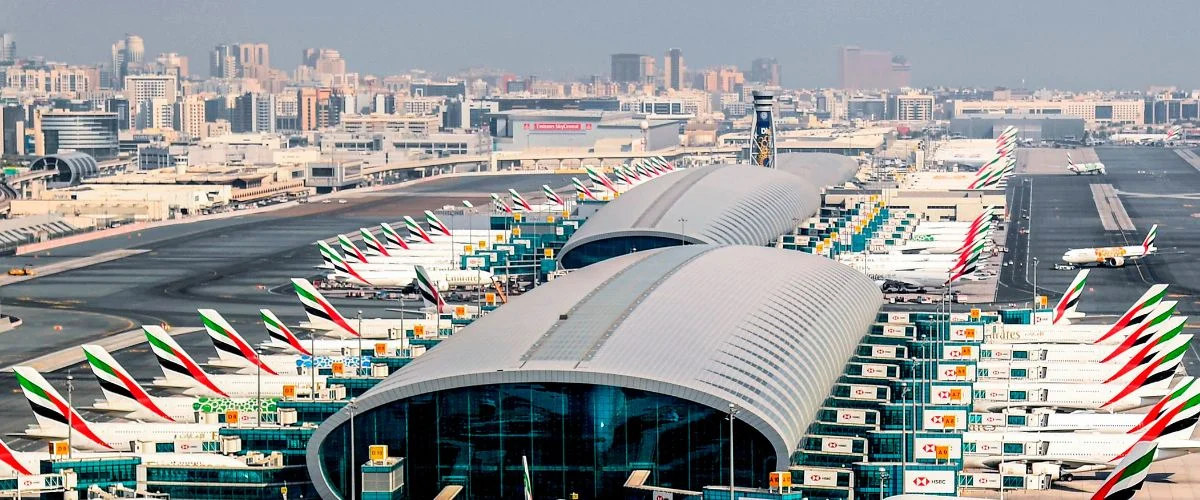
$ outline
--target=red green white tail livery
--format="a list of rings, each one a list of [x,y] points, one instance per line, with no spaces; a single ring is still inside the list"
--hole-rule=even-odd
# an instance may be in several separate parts
[[[1082,317],[1082,314],[1075,312],[1086,285],[1086,281],[1089,271],[1086,269],[1081,269],[1063,295],[1053,308],[1052,324],[1056,324],[1069,322],[1069,319]]]
[[[418,291],[425,302],[434,308],[439,313],[445,312],[446,304],[437,289],[435,284],[426,270],[420,265],[415,265],[415,269],[417,277],[417,281]]]
[[[547,199],[548,203],[552,203],[561,206],[565,207],[566,203],[556,192],[547,185],[542,184],[543,193]]]
[[[383,243],[377,239],[369,229],[365,228],[360,228],[360,233],[367,248],[367,252],[373,254],[386,257],[390,256],[391,254]]]
[[[260,315],[266,329],[270,338],[278,342],[288,345],[299,354],[312,356],[312,354],[300,341],[294,334],[273,312],[267,309],[260,309]]]
[[[518,192],[515,189],[509,188],[508,191],[509,194],[514,203],[519,206],[526,211],[531,211],[533,210],[531,206],[525,198]]]
[[[582,199],[586,198],[594,201],[598,201],[598,197],[592,192],[590,188],[586,186],[577,178],[572,177],[572,183],[575,188],[577,198]]]
[[[113,449],[112,445],[101,439],[86,420],[67,404],[67,400],[34,369],[24,366],[17,366],[13,368],[20,387],[32,409],[39,426],[44,429],[64,428],[68,425],[88,443],[71,443],[73,447],[93,449]]]
[[[413,219],[409,216],[404,216],[405,224],[411,235],[416,237],[427,243],[433,243],[431,236]]]
[[[395,230],[387,223],[381,223],[380,225],[386,241],[392,246],[407,250],[409,246],[396,230]]]
[[[368,261],[367,257],[344,235],[338,235],[337,237],[341,246],[342,250],[346,255],[351,257],[361,263],[367,263]]]
[[[213,343],[219,358],[223,360],[261,369],[264,373],[275,375],[279,374],[262,361],[255,350],[215,309],[199,309],[198,311],[205,329]]]
[[[184,387],[191,386],[203,387],[212,396],[230,397],[212,381],[209,374],[187,353],[174,340],[164,329],[155,325],[143,325],[143,329],[151,348],[157,359],[167,381],[173,384],[178,384]]]
[[[347,320],[332,305],[311,283],[304,279],[293,278],[292,281],[294,290],[304,308],[310,323],[317,328],[344,332],[355,337],[359,336],[359,332],[351,326]]]
[[[451,231],[431,210],[425,210],[424,213],[427,225],[429,225],[431,229],[436,231],[445,236],[453,236]]]
[[[102,347],[95,345],[83,345],[82,349],[92,371],[99,383],[106,399],[110,405],[127,408],[132,415],[145,415],[132,417],[137,419],[164,422],[176,422],[142,386]]]

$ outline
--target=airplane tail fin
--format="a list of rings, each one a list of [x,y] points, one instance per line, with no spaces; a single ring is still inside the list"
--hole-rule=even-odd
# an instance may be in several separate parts
[[[304,279],[293,278],[292,281],[294,290],[304,308],[310,322],[320,328],[326,328],[343,331],[355,337],[359,336],[359,332],[350,326],[349,322],[333,306],[311,283]]]
[[[387,223],[381,223],[380,226],[387,242],[396,247],[407,250],[410,249],[408,245],[400,235]]]
[[[508,191],[509,194],[514,203],[518,205],[526,211],[531,211],[533,210],[531,206],[525,198],[518,192],[514,188],[509,188]]]
[[[0,440],[0,462],[10,467],[15,473],[22,475],[34,475],[26,465],[21,463],[17,458],[14,450],[11,449],[7,444]]]
[[[1166,294],[1167,285],[1163,284],[1156,284],[1141,296],[1112,326],[1109,330],[1095,341],[1097,344],[1116,334],[1128,326],[1133,325],[1138,325],[1147,319],[1153,312],[1157,304],[1162,301]]]
[[[1164,345],[1157,353],[1154,359],[1149,363],[1120,391],[1111,399],[1100,407],[1104,408],[1118,401],[1144,387],[1156,385],[1160,383],[1169,382],[1174,375],[1182,361],[1183,356],[1189,348],[1189,342],[1172,342]]]
[[[189,354],[184,351],[165,330],[156,325],[143,325],[143,330],[167,380],[205,388],[212,393],[224,397],[229,397],[227,393],[217,387],[210,377]]]
[[[1145,255],[1149,255],[1157,250],[1154,244],[1156,239],[1158,225],[1154,224],[1149,231],[1142,244],[1143,250]]]
[[[349,240],[345,235],[338,235],[337,237],[343,252],[348,256],[352,257],[360,263],[368,263],[368,258],[357,247],[354,243]]]
[[[370,230],[366,228],[360,228],[360,235],[362,236],[364,243],[367,247],[368,251],[384,257],[390,257],[390,253],[384,244],[378,240]]]
[[[1121,461],[1109,475],[1102,486],[1092,495],[1091,500],[1127,500],[1133,498],[1136,492],[1140,490],[1148,476],[1149,467],[1153,463],[1157,448],[1157,443],[1151,442],[1138,442],[1119,457]]]
[[[496,193],[491,193],[490,196],[492,200],[494,210],[498,212],[504,212],[502,213],[512,214],[513,212],[512,208]]]
[[[543,192],[549,202],[562,206],[566,206],[565,200],[559,196],[556,192],[547,185],[543,184],[542,186]]]
[[[430,227],[432,229],[437,231],[445,236],[453,236],[451,231],[431,210],[425,210],[424,213],[426,222]]]
[[[417,276],[417,283],[420,295],[426,303],[433,306],[439,314],[445,311],[446,305],[438,291],[436,286],[423,266],[419,265],[414,265]]]
[[[1086,280],[1089,273],[1089,269],[1081,269],[1077,274],[1063,295],[1055,306],[1053,311],[1052,324],[1057,324],[1061,321],[1074,314],[1086,285]]]
[[[586,198],[594,201],[598,199],[592,191],[577,178],[572,177],[572,183],[575,188],[577,198],[581,199]]]
[[[320,249],[323,260],[327,263],[331,265],[335,272],[356,279],[365,284],[370,283],[356,271],[353,266],[327,244],[323,241],[317,241],[317,244]]]
[[[219,357],[223,360],[246,364],[252,367],[256,367],[271,375],[279,374],[265,364],[254,349],[215,309],[198,309],[199,313],[206,331],[215,347]]]
[[[1070,153],[1071,152],[1067,152],[1066,155],[1067,160],[1068,168],[1074,170],[1076,166],[1074,162]]]
[[[612,182],[606,175],[596,170],[589,166],[584,166],[585,169],[590,180],[595,183],[603,186],[614,194],[618,192],[615,185]]]
[[[113,447],[96,435],[91,426],[78,412],[67,404],[67,400],[34,369],[24,366],[17,366],[13,369],[23,393],[27,400],[39,425],[44,428],[71,425],[74,431],[78,432],[86,438],[105,448]]]
[[[1100,361],[1107,362],[1134,347],[1145,344],[1152,339],[1156,339],[1171,330],[1171,326],[1167,322],[1174,314],[1177,303],[1173,301],[1162,301],[1152,307],[1150,313],[1141,321],[1130,325],[1120,331],[1128,331],[1128,335],[1114,349],[1110,354]]]
[[[1156,422],[1166,415],[1187,409],[1200,403],[1200,384],[1196,384],[1196,377],[1184,377],[1177,386],[1152,407],[1147,412],[1142,420],[1128,431],[1127,434],[1136,434],[1150,428]]]
[[[260,316],[267,330],[269,337],[275,340],[289,345],[299,353],[303,355],[312,355],[288,327],[271,311],[267,309],[260,309]]]
[[[95,345],[83,345],[82,349],[92,371],[99,383],[106,401],[114,407],[139,407],[162,418],[167,422],[176,421],[162,409],[151,395],[101,346]]]
[[[1184,326],[1187,316],[1174,317],[1159,325],[1152,326],[1144,333],[1138,334],[1142,339],[1138,344],[1145,344],[1136,352],[1104,382],[1108,383],[1119,378],[1132,371],[1153,361],[1155,357],[1171,350],[1180,342],[1186,343],[1191,341],[1192,335],[1183,334]]]
[[[431,236],[414,220],[409,216],[404,216],[405,224],[411,235],[415,236],[427,243],[433,244]]]

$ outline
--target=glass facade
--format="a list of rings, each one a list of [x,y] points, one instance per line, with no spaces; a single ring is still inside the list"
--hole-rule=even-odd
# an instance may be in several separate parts
[[[628,254],[636,251],[675,246],[681,246],[684,242],[678,238],[671,238],[655,236],[630,236],[597,240],[579,246],[562,255],[561,264],[566,269],[577,269],[618,256]]]
[[[365,463],[370,444],[387,444],[391,455],[404,457],[407,465],[406,488],[411,498],[432,498],[444,485],[459,484],[465,488],[463,498],[516,498],[522,495],[522,456],[528,457],[535,494],[539,497],[594,499],[624,498],[627,493],[622,486],[632,470],[646,469],[652,472],[647,484],[698,491],[707,485],[728,483],[728,423],[725,413],[679,398],[625,388],[579,384],[497,384],[442,391],[397,401],[354,416],[354,460],[350,459],[349,422],[334,430],[321,445],[319,459],[328,484],[338,493],[348,486],[351,463]],[[769,471],[775,470],[776,458],[772,445],[756,430],[738,420],[735,425],[737,485],[765,487]]]

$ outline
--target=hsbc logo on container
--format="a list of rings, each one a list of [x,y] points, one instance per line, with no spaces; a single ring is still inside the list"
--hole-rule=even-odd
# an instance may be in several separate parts
[[[822,439],[822,451],[834,453],[853,453],[853,440],[844,438],[833,438],[827,437]]]
[[[862,410],[856,410],[846,409],[844,410],[839,410],[837,415],[836,422],[843,424],[866,424],[866,412]]]
[[[878,388],[874,386],[852,385],[850,387],[850,399],[860,399],[864,400],[869,399],[876,399],[878,395]]]
[[[884,325],[883,330],[883,335],[888,336],[893,336],[902,337],[906,335],[906,327],[899,325]]]
[[[904,475],[905,493],[954,493],[956,489],[955,471],[905,471]]]
[[[803,480],[802,484],[805,486],[837,486],[837,473],[833,471],[818,470],[810,469],[803,469],[802,474]]]
[[[876,357],[897,358],[896,350],[897,352],[896,346],[872,346],[872,356]]]
[[[967,412],[962,410],[952,410],[934,411],[926,410],[923,414],[923,430],[944,430],[948,429],[961,430],[966,429],[967,416]]]
[[[883,378],[887,376],[887,371],[888,365],[876,364],[863,364],[861,373],[864,377],[879,378]]]
[[[919,437],[914,439],[914,458],[921,460],[957,460],[962,458],[962,449],[961,440],[954,438],[921,438]]]

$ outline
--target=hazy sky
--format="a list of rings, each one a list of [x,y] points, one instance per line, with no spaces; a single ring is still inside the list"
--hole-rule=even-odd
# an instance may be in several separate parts
[[[722,63],[746,67],[755,56],[775,56],[780,62],[787,87],[829,86],[837,83],[836,47],[844,44],[891,51],[909,57],[915,85],[991,85],[1072,88],[1143,88],[1149,85],[1176,85],[1185,89],[1200,88],[1200,17],[1188,2],[1109,0],[881,0],[871,1],[837,0],[738,1],[696,0],[502,1],[354,0],[337,2],[308,0],[0,0],[0,30],[17,34],[19,54],[75,63],[108,61],[110,45],[127,31],[144,37],[147,59],[163,51],[189,55],[192,73],[208,76],[208,51],[219,42],[268,42],[274,67],[293,71],[304,47],[338,48],[351,71],[383,75],[416,68],[445,73],[470,66],[488,66],[555,79],[608,73],[611,52],[638,52],[661,57],[668,47],[681,47],[689,70]]]

